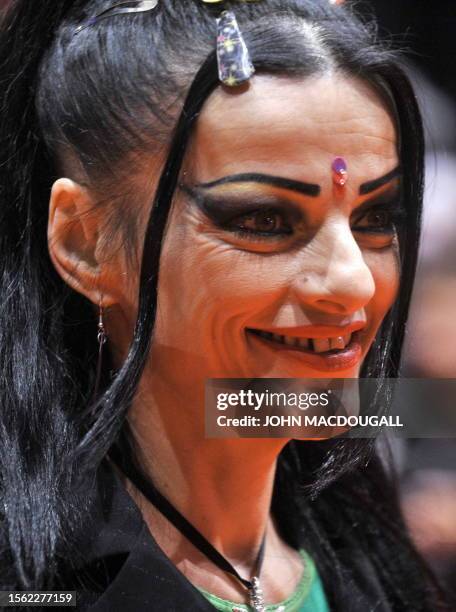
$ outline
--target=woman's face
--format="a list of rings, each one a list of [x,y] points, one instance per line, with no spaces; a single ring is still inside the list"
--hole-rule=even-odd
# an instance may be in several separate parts
[[[380,325],[395,300],[399,285],[398,246],[393,224],[400,205],[400,178],[393,172],[393,178],[378,181],[399,167],[394,123],[383,102],[368,85],[351,78],[336,75],[295,80],[257,74],[245,92],[216,90],[207,102],[199,118],[187,154],[181,179],[182,187],[176,192],[161,260],[158,310],[151,364],[156,374],[182,387],[210,377],[356,377]],[[345,187],[333,181],[332,161],[339,156],[345,160],[349,174]],[[349,342],[348,350],[337,349]]]

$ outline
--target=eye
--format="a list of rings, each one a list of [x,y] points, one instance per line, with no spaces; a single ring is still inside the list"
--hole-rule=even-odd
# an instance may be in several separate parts
[[[280,212],[272,210],[258,210],[233,219],[227,224],[226,229],[234,230],[243,233],[254,234],[262,236],[274,236],[293,233],[291,229]]]
[[[365,214],[360,223],[358,221],[357,227],[363,227],[384,228],[392,225],[392,219],[391,212],[386,210],[372,210]]]
[[[398,202],[392,203],[372,208],[364,213],[355,224],[353,229],[356,231],[375,233],[391,233],[395,231],[396,227],[404,221],[406,217],[406,211],[402,208]]]

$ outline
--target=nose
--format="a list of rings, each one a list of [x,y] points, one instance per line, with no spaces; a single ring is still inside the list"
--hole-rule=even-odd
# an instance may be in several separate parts
[[[311,245],[307,245],[312,253],[312,261],[309,261],[308,253],[303,253],[302,263],[296,281],[296,292],[299,302],[315,310],[330,314],[351,314],[361,309],[371,300],[375,293],[375,282],[372,273],[365,260],[362,252],[346,220],[329,223],[318,232],[314,237]]]

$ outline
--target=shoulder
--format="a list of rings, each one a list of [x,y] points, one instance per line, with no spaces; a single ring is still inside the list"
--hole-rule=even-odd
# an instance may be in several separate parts
[[[71,571],[66,572],[65,588],[77,591],[77,609],[95,612],[109,611],[138,612],[154,609],[173,611],[214,610],[200,593],[171,562],[157,545],[145,523],[139,510],[111,465],[104,463],[97,472],[96,485],[91,493],[90,508],[90,519],[78,536],[77,556],[73,559]]]

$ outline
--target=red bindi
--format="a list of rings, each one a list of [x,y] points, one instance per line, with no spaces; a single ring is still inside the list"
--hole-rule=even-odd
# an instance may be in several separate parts
[[[340,157],[336,157],[332,163],[333,182],[339,186],[344,186],[348,179],[347,165],[344,159]]]

